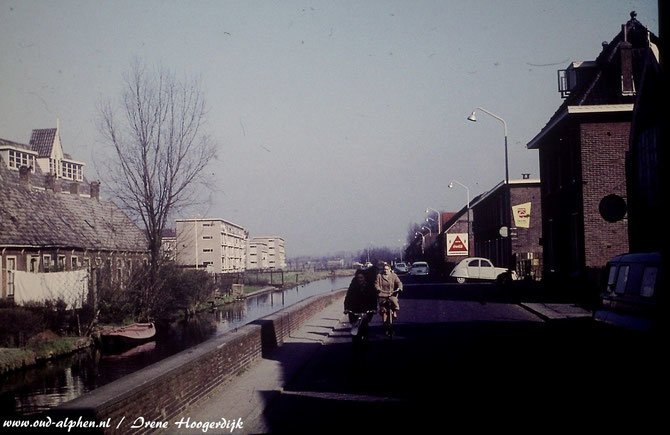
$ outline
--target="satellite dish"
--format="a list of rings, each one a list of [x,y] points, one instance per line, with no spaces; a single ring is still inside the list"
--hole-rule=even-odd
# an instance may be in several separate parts
[[[499,231],[500,236],[505,238],[509,236],[509,231],[507,226],[502,226]]]

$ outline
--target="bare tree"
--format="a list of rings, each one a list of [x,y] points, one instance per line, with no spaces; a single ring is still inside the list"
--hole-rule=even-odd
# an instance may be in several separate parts
[[[150,283],[155,284],[160,263],[162,234],[172,214],[179,209],[192,204],[200,188],[206,181],[204,170],[210,160],[215,157],[215,146],[203,131],[206,112],[204,97],[199,81],[190,79],[178,80],[174,73],[161,67],[150,69],[139,61],[135,61],[125,76],[120,100],[117,104],[107,101],[99,105],[99,129],[107,145],[111,147],[114,158],[105,162],[106,172],[103,177],[112,193],[129,213],[144,226],[151,258],[150,267]]]

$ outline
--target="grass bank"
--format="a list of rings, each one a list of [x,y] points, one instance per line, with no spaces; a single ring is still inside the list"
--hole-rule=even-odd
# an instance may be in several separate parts
[[[37,364],[44,361],[66,355],[88,347],[92,345],[92,339],[89,337],[59,337],[31,344],[24,347],[16,348],[0,348],[0,374]]]

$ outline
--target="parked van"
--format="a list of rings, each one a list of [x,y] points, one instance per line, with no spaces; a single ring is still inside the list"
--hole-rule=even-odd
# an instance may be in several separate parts
[[[601,307],[593,313],[596,320],[635,330],[648,330],[652,329],[657,309],[657,293],[660,289],[661,257],[660,253],[635,253],[619,255],[613,258],[608,262],[606,270],[607,276],[606,287],[601,294]]]

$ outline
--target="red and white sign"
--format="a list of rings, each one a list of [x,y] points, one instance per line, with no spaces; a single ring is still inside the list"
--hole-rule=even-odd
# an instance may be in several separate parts
[[[455,233],[453,234],[447,234],[447,255],[454,256],[461,255],[466,256],[469,254],[468,243],[468,233]]]

